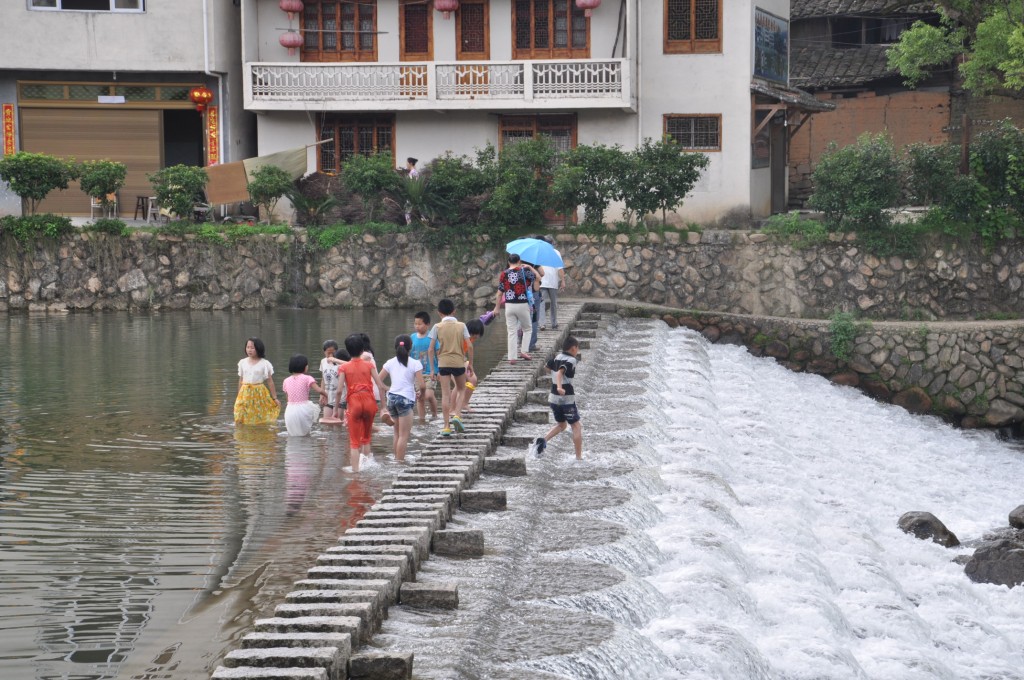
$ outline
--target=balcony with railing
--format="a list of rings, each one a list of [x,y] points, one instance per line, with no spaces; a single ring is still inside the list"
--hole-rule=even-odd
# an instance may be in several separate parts
[[[486,61],[374,63],[337,62],[333,63],[248,63],[245,84],[246,108],[250,110],[383,110],[550,109],[635,109],[629,67],[626,59],[589,59],[581,60]]]

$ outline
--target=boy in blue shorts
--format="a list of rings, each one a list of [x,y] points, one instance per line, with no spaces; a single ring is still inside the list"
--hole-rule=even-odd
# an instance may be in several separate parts
[[[538,437],[531,447],[538,457],[542,455],[549,441],[570,426],[577,460],[582,460],[582,427],[575,399],[575,394],[572,381],[575,375],[579,352],[579,342],[574,336],[570,336],[563,342],[562,351],[546,364],[546,368],[552,375],[552,386],[548,401],[557,424],[543,437]]]
[[[437,418],[437,403],[434,390],[436,378],[436,361],[432,362],[427,358],[433,340],[429,337],[430,323],[431,319],[429,313],[421,310],[414,315],[414,332],[412,336],[412,347],[410,353],[410,357],[420,361],[423,366],[423,375],[425,387],[423,396],[416,400],[417,413],[421,423],[425,421],[426,407],[429,403],[432,418]]]

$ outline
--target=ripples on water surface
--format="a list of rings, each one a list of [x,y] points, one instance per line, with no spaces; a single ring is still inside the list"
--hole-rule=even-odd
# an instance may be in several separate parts
[[[554,678],[692,680],[828,680],[850,678],[881,680],[1018,680],[1024,677],[1024,590],[971,583],[951,558],[969,550],[949,550],[901,533],[895,523],[905,510],[932,510],[964,541],[1007,523],[1007,513],[1023,501],[1024,459],[1020,446],[997,441],[990,433],[967,433],[871,400],[816,376],[796,374],[734,346],[709,346],[690,330],[668,330],[661,322],[613,320],[603,340],[587,351],[576,381],[583,418],[586,463],[575,464],[566,434],[554,441],[542,460],[529,460],[529,478],[483,478],[481,486],[508,489],[508,512],[457,516],[455,526],[484,529],[489,554],[472,563],[435,557],[425,563],[419,580],[457,582],[462,606],[456,615],[395,609],[374,642],[380,648],[414,652],[422,679]],[[509,434],[536,437],[548,426],[516,425]],[[523,448],[504,447],[499,453],[522,455]]]
[[[374,444],[379,465],[356,476],[341,471],[347,463],[347,433],[318,430],[309,438],[285,438],[272,429],[233,427],[232,408],[237,386],[236,366],[248,335],[263,337],[279,389],[291,354],[302,352],[318,367],[322,340],[365,329],[373,338],[379,364],[392,355],[393,336],[411,328],[413,310],[278,310],[255,313],[178,313],[143,315],[4,316],[0,325],[0,515],[0,678],[14,680],[30,678],[204,678],[206,669],[257,615],[265,615],[324,549],[377,497],[396,467],[384,454],[390,450],[390,429],[384,428]],[[479,343],[480,366],[492,365],[504,347],[503,338],[492,332]],[[414,428],[414,439],[433,435],[435,425]]]

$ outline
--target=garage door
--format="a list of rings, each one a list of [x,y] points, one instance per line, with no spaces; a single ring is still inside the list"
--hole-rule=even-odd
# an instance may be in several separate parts
[[[78,161],[106,159],[124,163],[128,168],[126,184],[119,193],[120,213],[132,215],[137,196],[150,196],[152,191],[147,175],[161,169],[162,131],[162,110],[58,109],[21,108],[21,148],[26,151],[74,158]],[[65,191],[52,192],[39,206],[39,211],[67,215],[90,215],[89,199],[75,182]]]

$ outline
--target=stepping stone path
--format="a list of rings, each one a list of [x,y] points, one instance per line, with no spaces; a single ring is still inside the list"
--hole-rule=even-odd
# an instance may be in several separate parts
[[[455,531],[444,528],[455,512],[501,511],[506,508],[505,491],[474,491],[470,489],[482,474],[517,477],[528,473],[525,457],[494,456],[499,444],[525,449],[532,440],[528,437],[503,435],[515,422],[548,423],[547,391],[551,382],[543,368],[572,329],[585,348],[601,329],[600,314],[584,314],[582,304],[560,304],[561,329],[538,332],[538,346],[551,348],[513,365],[503,361],[477,386],[472,401],[473,412],[464,416],[466,432],[445,439],[438,436],[424,447],[416,461],[402,471],[370,510],[310,567],[306,578],[298,581],[271,618],[256,620],[253,631],[242,638],[242,647],[227,654],[212,679],[338,680],[343,678],[412,679],[413,654],[385,654],[370,651],[360,652],[394,605],[456,609],[460,603],[455,584],[415,582],[420,563],[433,551],[466,557],[483,555],[487,539],[480,531]]]

